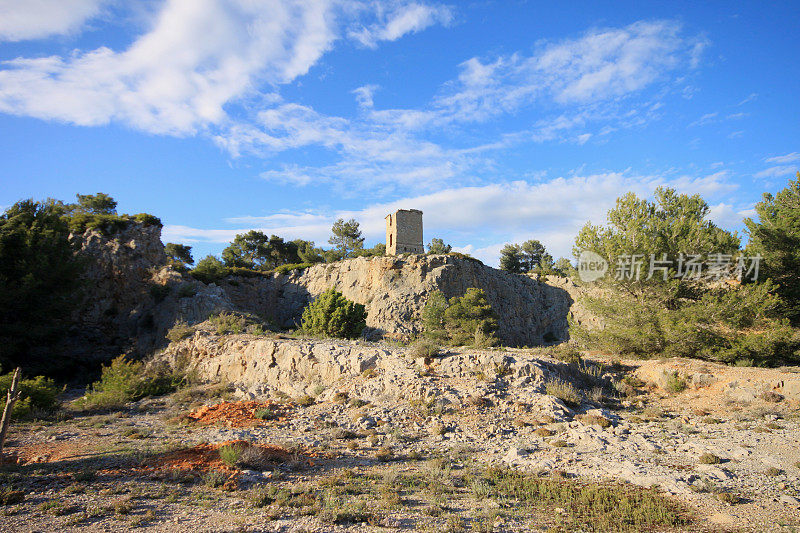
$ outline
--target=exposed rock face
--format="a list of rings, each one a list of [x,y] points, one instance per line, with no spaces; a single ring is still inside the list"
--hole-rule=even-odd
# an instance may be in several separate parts
[[[333,286],[348,298],[367,307],[367,326],[390,334],[406,337],[419,333],[419,318],[428,296],[432,291],[441,290],[447,297],[460,296],[470,287],[483,288],[499,323],[498,336],[506,345],[535,345],[568,338],[567,317],[572,300],[567,291],[526,277],[507,273],[484,265],[476,261],[452,256],[407,255],[399,257],[356,258],[332,264],[320,264],[284,275],[277,274],[270,278],[231,278],[221,285],[237,308],[269,316],[284,327],[298,323],[303,309],[311,299]]]
[[[759,368],[735,367],[722,364],[682,358],[644,361],[636,371],[636,375],[645,382],[652,383],[662,389],[667,389],[670,378],[676,375],[685,381],[688,390],[699,391],[711,396],[741,403],[748,403],[771,393],[790,400],[800,401],[800,369],[796,368],[773,369]]]
[[[505,376],[514,387],[516,397],[532,404],[558,420],[566,419],[572,413],[561,401],[545,394],[545,381],[549,378],[571,376],[572,369],[564,363],[544,360],[522,350],[475,350],[467,348],[456,349],[435,360],[414,359],[409,348],[400,348],[362,341],[312,340],[261,337],[243,334],[219,336],[206,324],[201,324],[192,337],[173,343],[157,357],[153,364],[165,362],[174,367],[179,367],[204,381],[232,384],[243,395],[255,397],[281,392],[294,397],[313,392],[320,386],[326,390],[322,397],[327,399],[338,391],[366,400],[378,402],[418,399],[459,405],[471,398],[491,394],[495,387],[490,380],[475,380],[476,372],[491,374],[502,368]],[[436,368],[433,374],[421,373],[427,362]]]
[[[88,230],[83,234],[71,236],[78,242],[80,249],[78,254],[85,262],[84,282],[81,302],[74,315],[76,326],[68,350],[70,355],[82,359],[106,359],[141,346],[151,347],[154,342],[155,322],[153,312],[156,303],[150,291],[153,273],[167,264],[163,245],[160,240],[160,227],[131,222],[126,228],[112,236],[107,236],[95,230]]]
[[[440,289],[447,297],[460,296],[470,287],[483,288],[499,323],[498,336],[504,344],[514,346],[535,345],[568,338],[567,318],[572,300],[566,290],[524,276],[514,275],[483,265],[477,261],[451,256],[408,255],[397,257],[356,258],[331,264],[316,264],[302,271],[256,277],[230,277],[216,285],[206,285],[171,269],[167,264],[158,227],[132,223],[126,229],[110,237],[91,230],[74,238],[79,239],[82,257],[87,260],[86,285],[83,304],[75,317],[77,326],[71,350],[78,357],[90,356],[105,359],[124,353],[147,354],[165,344],[164,334],[178,321],[195,324],[220,311],[248,312],[271,318],[281,326],[290,327],[298,324],[303,310],[313,298],[332,287],[342,292],[347,298],[365,305],[368,313],[367,324],[377,334],[406,338],[419,333],[419,317],[430,293]]]

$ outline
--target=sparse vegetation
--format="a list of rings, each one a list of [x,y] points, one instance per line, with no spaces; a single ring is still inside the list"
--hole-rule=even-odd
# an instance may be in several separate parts
[[[549,380],[545,384],[546,393],[560,399],[569,405],[578,405],[581,401],[581,395],[572,383],[557,378]]]
[[[103,367],[101,379],[93,384],[81,400],[80,405],[86,408],[111,408],[120,407],[128,402],[138,400],[147,396],[158,396],[175,390],[184,380],[183,375],[167,372],[145,372],[145,368],[142,362],[128,360],[123,356],[118,356],[109,365]]]
[[[20,398],[13,406],[12,416],[17,419],[29,417],[33,415],[51,413],[58,405],[57,396],[65,388],[56,384],[54,380],[41,376],[27,379],[23,379],[19,382]],[[14,373],[10,373],[0,376],[0,413],[5,407],[7,392],[11,386]]]
[[[711,453],[706,452],[702,454],[699,458],[699,462],[702,464],[718,464],[721,462],[721,458]]]
[[[688,385],[686,379],[680,375],[676,370],[666,376],[666,390],[674,393],[678,393],[684,391]]]
[[[178,342],[190,336],[194,333],[195,328],[189,325],[185,322],[181,320],[176,323],[166,334],[167,339],[172,342]]]

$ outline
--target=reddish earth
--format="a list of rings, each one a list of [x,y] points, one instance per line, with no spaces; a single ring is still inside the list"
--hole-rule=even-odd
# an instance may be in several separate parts
[[[204,425],[222,424],[228,427],[243,427],[261,424],[268,420],[280,422],[287,420],[288,416],[288,407],[284,404],[268,402],[244,401],[237,402],[222,402],[218,404],[199,408],[184,416],[185,419]],[[268,418],[257,418],[256,413],[261,410],[270,410]]]

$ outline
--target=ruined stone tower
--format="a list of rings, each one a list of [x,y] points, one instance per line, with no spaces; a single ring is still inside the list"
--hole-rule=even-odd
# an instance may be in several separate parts
[[[386,215],[386,255],[396,255],[399,253],[411,253],[420,254],[424,253],[422,215],[422,211],[414,209],[408,210],[399,210],[392,214]]]

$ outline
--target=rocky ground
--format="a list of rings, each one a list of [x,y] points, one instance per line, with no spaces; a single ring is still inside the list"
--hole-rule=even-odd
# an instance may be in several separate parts
[[[19,463],[4,467],[0,531],[125,530],[139,528],[158,531],[387,531],[392,529],[431,531],[794,531],[800,528],[800,373],[795,369],[730,368],[693,361],[610,361],[598,356],[578,360],[569,349],[449,349],[428,357],[419,349],[387,344],[230,335],[222,337],[203,330],[169,348],[162,359],[182,363],[201,382],[166,397],[145,399],[110,413],[85,412],[69,401],[56,419],[14,424],[7,447]]]

